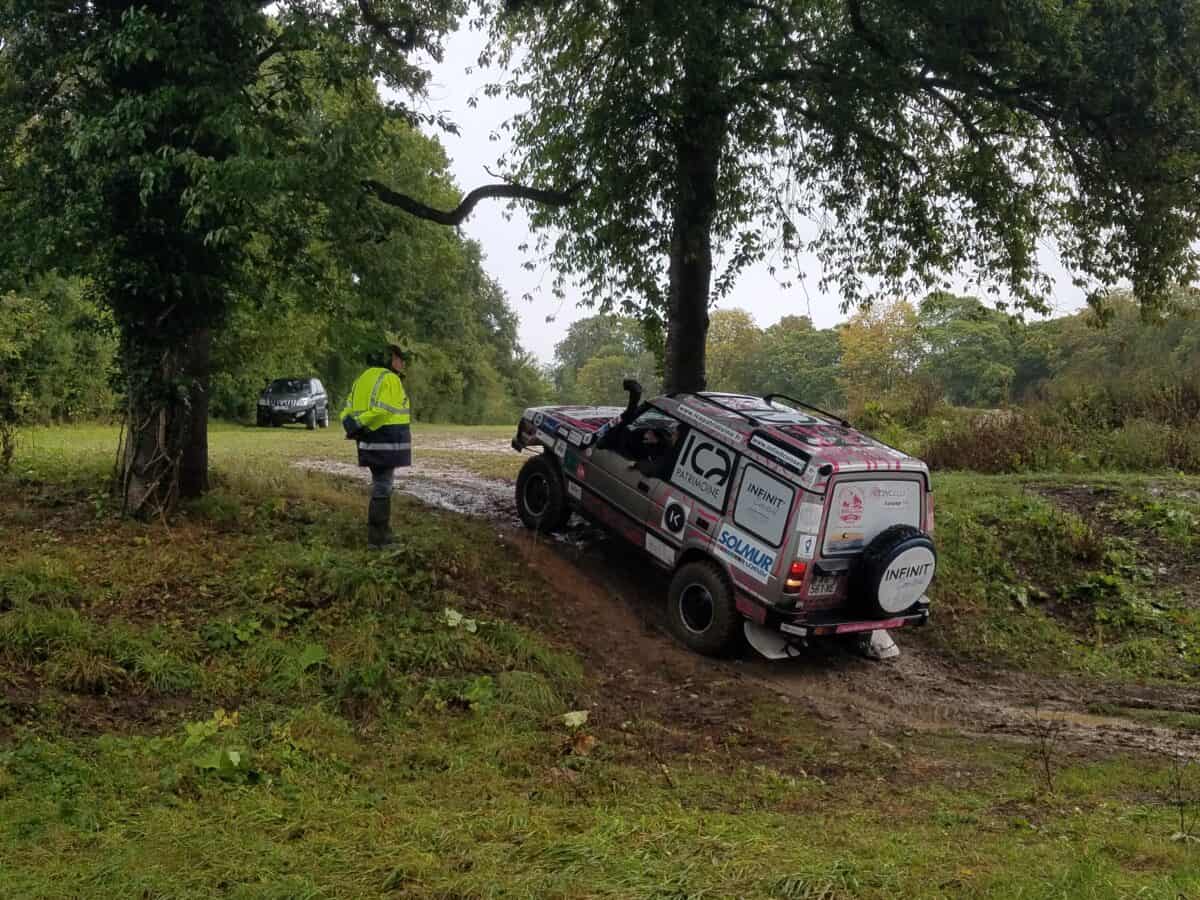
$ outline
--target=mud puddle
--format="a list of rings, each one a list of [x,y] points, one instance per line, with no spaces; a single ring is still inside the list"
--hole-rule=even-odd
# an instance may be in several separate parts
[[[421,437],[421,446],[422,450],[499,454],[512,455],[513,449],[509,439],[501,438],[487,440],[443,437]]]
[[[519,523],[512,485],[508,482],[479,476],[465,469],[425,459],[415,462],[412,467],[396,469],[395,490],[413,497],[431,506],[456,513],[489,519],[501,525],[516,527]],[[350,463],[315,459],[301,459],[293,464],[299,468],[370,483],[369,470]]]

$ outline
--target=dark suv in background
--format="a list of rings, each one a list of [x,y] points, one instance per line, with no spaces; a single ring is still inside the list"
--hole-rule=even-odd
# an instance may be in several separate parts
[[[329,422],[328,397],[322,384],[317,378],[281,378],[270,382],[258,398],[256,422],[258,426],[280,426],[288,423],[303,422],[309,430],[319,427],[326,428]]]

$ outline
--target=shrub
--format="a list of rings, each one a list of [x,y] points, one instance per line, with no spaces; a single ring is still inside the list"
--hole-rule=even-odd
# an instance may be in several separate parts
[[[923,452],[923,458],[932,469],[966,469],[990,473],[1005,473],[1045,469],[1069,469],[1075,460],[1073,435],[1066,429],[1037,419],[1025,413],[1003,410],[984,413],[964,423],[953,424],[931,438]]]

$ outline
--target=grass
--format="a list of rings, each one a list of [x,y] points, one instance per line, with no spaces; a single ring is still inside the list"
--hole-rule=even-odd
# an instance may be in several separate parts
[[[1167,801],[1170,771],[1160,760],[1061,757],[1054,794],[1046,794],[1024,748],[943,734],[841,735],[764,693],[746,694],[731,720],[678,720],[667,706],[626,707],[597,687],[599,660],[582,659],[545,624],[557,598],[496,536],[493,526],[400,502],[395,513],[401,545],[383,558],[361,549],[362,486],[294,471],[288,457],[344,448],[328,433],[216,428],[212,436],[215,490],[167,526],[116,519],[101,480],[111,461],[112,431],[77,429],[35,434],[0,492],[0,877],[5,898],[130,897],[688,898],[1119,897],[1173,898],[1200,895],[1200,850],[1172,839],[1177,814]],[[945,476],[938,481],[943,564],[937,629],[952,650],[982,635],[999,658],[1022,659],[1022,641],[1065,650],[1052,665],[1087,669],[1086,622],[989,589],[1006,580],[1069,596],[1087,571],[1109,571],[1110,542],[1012,481]],[[582,708],[591,714],[585,726],[569,728],[563,714]],[[711,685],[695,704],[735,688]],[[1126,669],[1095,666],[1107,678]]]
[[[1082,481],[1114,491],[1107,501],[1116,520],[1136,524],[1124,533],[1103,529],[1098,514],[1084,518],[1075,510],[1052,499],[1054,489],[1078,487],[1080,478],[1058,476],[1022,477],[945,473],[936,476],[939,571],[934,590],[939,626],[928,630],[927,637],[948,651],[1003,664],[1049,672],[1070,671],[1115,678],[1192,681],[1200,676],[1200,597],[1185,596],[1179,585],[1161,577],[1157,562],[1149,556],[1136,527],[1187,548],[1196,537],[1200,500],[1147,501],[1151,490],[1189,498],[1198,479],[1095,476]]]

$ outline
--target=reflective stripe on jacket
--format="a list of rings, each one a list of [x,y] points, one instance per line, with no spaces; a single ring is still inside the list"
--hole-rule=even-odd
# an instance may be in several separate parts
[[[411,465],[410,405],[400,378],[390,369],[372,367],[363,372],[355,381],[341,414],[343,423],[352,418],[359,427],[347,429],[356,432],[359,466],[405,467]]]

